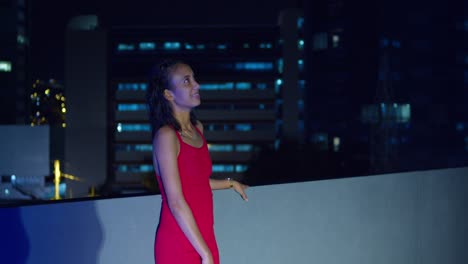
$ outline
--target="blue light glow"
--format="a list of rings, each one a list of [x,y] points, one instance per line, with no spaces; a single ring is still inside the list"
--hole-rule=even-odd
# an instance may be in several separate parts
[[[120,91],[146,91],[147,89],[147,84],[145,83],[118,83],[117,86],[117,90]]]
[[[126,124],[118,123],[117,126],[117,131],[120,132],[147,132],[151,131],[151,126],[148,124]]]
[[[119,43],[117,47],[117,51],[131,51],[135,50],[135,46],[132,44]]]
[[[240,131],[251,131],[252,129],[252,125],[250,124],[236,124],[235,126],[235,130]]]
[[[178,50],[182,47],[181,46],[180,42],[165,42],[164,45],[164,49],[169,50]]]
[[[203,90],[233,90],[234,86],[234,83],[232,82],[228,82],[224,83],[218,83],[202,84],[200,85],[200,89]]]
[[[146,104],[118,104],[117,109],[119,111],[146,111],[147,109]]]
[[[142,50],[146,51],[147,50],[154,50],[156,48],[156,44],[153,42],[140,42],[139,45],[139,49]]]
[[[240,83],[236,83],[236,89],[239,90],[250,90],[252,86],[251,83],[247,82],[238,82]]]
[[[271,62],[237,62],[235,65],[235,69],[238,70],[257,71],[269,71],[273,70],[273,63]]]
[[[118,173],[119,172],[122,172],[127,173],[125,172],[138,173],[153,172],[153,170],[154,170],[152,165],[140,164],[142,165],[118,165],[116,169]]]

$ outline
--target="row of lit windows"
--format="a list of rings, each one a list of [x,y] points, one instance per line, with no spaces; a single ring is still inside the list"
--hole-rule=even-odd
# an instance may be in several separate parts
[[[212,49],[224,51],[224,50],[236,48],[250,49],[254,48],[265,49],[270,49],[274,48],[273,42],[264,42],[252,44],[253,43],[244,43],[239,47],[234,46],[231,44],[224,43],[212,44],[207,44],[197,43],[199,44],[184,42],[184,43],[176,41],[167,41],[162,43],[150,42],[139,42],[138,44],[132,43],[121,43],[117,44],[116,48],[117,52],[129,52],[138,50],[139,51],[147,51],[164,50],[168,51],[175,50],[201,50]]]
[[[117,90],[120,91],[146,91],[148,86],[147,83],[118,83],[117,86]]]
[[[200,89],[203,90],[265,90],[270,88],[269,84],[262,82],[258,83],[246,82],[225,82],[223,83],[208,83],[200,84]],[[146,91],[149,86],[145,83],[117,83],[117,91]]]
[[[255,124],[247,123],[233,123],[229,124],[221,123],[210,123],[206,122],[204,126],[206,131],[243,131],[243,132],[247,131],[266,130],[271,129],[272,125],[271,123],[253,123]]]
[[[153,166],[151,165],[144,164],[136,165],[137,164],[134,164],[130,165],[117,165],[116,170],[117,172],[128,173],[149,173],[154,172]],[[225,172],[236,173],[240,173],[245,172],[248,168],[248,166],[243,164],[213,164],[212,167],[212,171],[215,173]]]
[[[224,83],[210,83],[200,84],[200,89],[203,90],[252,90],[256,89],[261,90],[266,90],[268,86],[267,83],[262,83],[240,82],[226,82]]]
[[[225,82],[221,83],[208,83],[200,84],[200,89],[208,91],[213,90],[266,90],[271,88],[270,84],[262,82],[257,83],[247,82]],[[132,82],[128,83],[117,83],[117,91],[146,91],[149,86],[145,83],[135,83]],[[235,65],[240,69],[266,69],[271,70],[272,63],[267,66],[263,64],[245,65]],[[282,79],[277,79],[275,83],[275,89],[282,84]],[[303,63],[301,59],[301,65]]]
[[[208,148],[210,152],[251,152],[254,148],[252,144],[208,144]],[[152,150],[152,145],[150,144],[118,144],[114,147],[116,151],[129,152],[151,152]]]
[[[199,106],[197,109],[206,110],[232,110],[230,111],[239,110],[274,110],[276,106],[272,103],[254,103],[256,102],[249,103],[245,102],[247,103],[205,103]]]
[[[242,131],[263,130],[271,128],[271,124],[257,123],[255,124],[245,123],[225,124],[219,123],[207,123],[204,128],[209,131]],[[152,130],[150,124],[138,123],[140,124],[132,123],[118,123],[116,126],[116,132],[148,132]]]
[[[395,103],[391,104],[385,103],[380,103],[382,104],[364,106],[362,109],[361,116],[363,122],[368,122],[373,123],[381,121],[393,121],[399,123],[406,123],[410,121],[411,115],[411,109],[410,104],[399,104]]]
[[[336,33],[332,33],[330,37],[327,32],[320,32],[313,35],[312,46],[313,50],[321,50],[328,49],[329,47],[329,42],[331,42],[331,46],[332,48],[336,48],[340,46],[341,40],[340,35]]]
[[[237,103],[233,104],[221,103],[206,103],[198,107],[198,109],[207,110],[274,110],[275,107],[273,103]],[[122,112],[145,111],[147,111],[147,105],[143,103],[137,104],[139,103],[122,103],[117,105],[117,111]],[[303,102],[298,102],[300,109],[304,109],[302,108]]]
[[[147,106],[146,104],[128,103],[117,104],[117,111],[123,112],[134,111],[145,111],[147,110]]]

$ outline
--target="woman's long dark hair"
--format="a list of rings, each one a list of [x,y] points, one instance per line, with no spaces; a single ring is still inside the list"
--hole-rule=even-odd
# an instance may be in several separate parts
[[[156,65],[150,73],[147,93],[146,97],[149,115],[149,120],[152,127],[152,137],[158,130],[158,129],[165,125],[170,125],[178,131],[181,131],[181,124],[174,118],[172,108],[168,100],[164,96],[164,90],[172,88],[170,84],[173,70],[180,64],[188,64],[180,60],[166,59]],[[197,119],[192,109],[190,113],[190,120],[193,125],[197,124]]]

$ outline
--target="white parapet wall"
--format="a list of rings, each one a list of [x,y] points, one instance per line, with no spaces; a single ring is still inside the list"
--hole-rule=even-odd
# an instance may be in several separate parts
[[[222,264],[282,264],[286,263],[357,264],[413,264],[468,263],[468,168],[457,168],[296,183],[253,187],[248,189],[249,201],[245,202],[231,190],[215,191],[215,227],[220,250]],[[153,253],[154,234],[157,226],[160,207],[160,195],[68,202],[0,209],[2,239],[0,263],[48,264],[52,263],[83,264],[154,264]]]

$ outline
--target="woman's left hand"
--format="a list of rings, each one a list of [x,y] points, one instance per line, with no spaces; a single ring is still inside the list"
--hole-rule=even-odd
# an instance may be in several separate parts
[[[245,191],[249,186],[237,181],[233,180],[232,183],[232,189],[233,189],[241,196],[244,201],[248,201],[247,195],[246,195]]]

